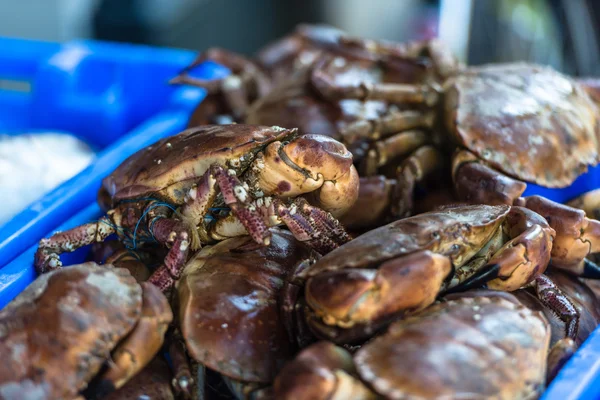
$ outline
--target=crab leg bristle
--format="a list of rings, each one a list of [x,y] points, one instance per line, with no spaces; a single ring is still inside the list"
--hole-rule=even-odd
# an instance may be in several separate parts
[[[216,188],[216,179],[209,169],[202,177],[198,183],[198,185],[190,189],[185,198],[185,204],[181,210],[181,214],[189,221],[192,226],[200,226],[213,203],[217,193]]]
[[[213,166],[212,169],[225,202],[231,209],[233,213],[245,227],[251,237],[258,243],[266,245],[270,244],[271,233],[261,214],[252,203],[252,198],[248,190],[247,186],[241,183],[234,173],[227,172],[220,166]]]
[[[546,306],[555,313],[558,318],[565,323],[565,336],[574,340],[577,339],[579,324],[579,312],[571,301],[556,285],[548,276],[541,275],[534,281],[532,285],[536,290],[538,299]]]
[[[275,205],[276,213],[299,241],[306,242],[317,251],[322,254],[327,254],[342,244],[351,240],[350,236],[339,223],[329,214],[317,208],[308,205],[305,200],[296,199],[290,206],[286,206],[280,201],[276,201]]]
[[[324,232],[325,234],[339,245],[342,245],[352,240],[352,238],[338,220],[333,217],[332,215],[317,207],[312,206],[304,198],[299,198],[294,202],[302,211],[304,215],[308,216],[310,220],[314,221],[320,231]]]

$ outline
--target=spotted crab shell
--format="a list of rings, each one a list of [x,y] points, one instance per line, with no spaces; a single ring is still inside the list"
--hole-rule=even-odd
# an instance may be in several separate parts
[[[113,173],[103,180],[103,187],[115,201],[140,197],[155,193],[178,182],[189,180],[191,184],[204,174],[211,164],[225,165],[232,160],[245,156],[253,156],[253,152],[260,150],[270,143],[293,135],[297,130],[275,127],[232,124],[234,125],[209,125],[188,129],[174,136],[163,139],[135,153],[122,163]]]
[[[118,342],[132,330],[141,315],[142,301],[142,288],[126,269],[103,267],[91,262],[59,269],[40,276],[0,312],[0,353],[4,356],[0,368],[0,398],[7,399],[70,399],[75,398],[78,392],[86,387],[91,378],[96,375]]]
[[[546,360],[550,339],[550,327],[543,314],[521,305],[516,298],[506,292],[498,296],[474,296],[470,294],[434,305],[414,317],[393,324],[386,333],[374,339],[358,350],[354,357],[359,376],[384,398],[395,399],[431,398],[442,399],[526,399],[537,398],[545,386]]]

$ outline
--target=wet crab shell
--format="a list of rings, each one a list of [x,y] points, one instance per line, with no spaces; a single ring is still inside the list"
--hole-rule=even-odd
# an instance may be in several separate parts
[[[110,175],[103,182],[103,187],[115,201],[139,197],[152,194],[175,184],[185,181],[189,181],[188,190],[213,162],[237,170],[236,165],[248,164],[252,161],[253,153],[263,148],[270,143],[293,136],[297,130],[277,127],[242,125],[208,125],[188,129],[172,137],[162,139],[153,145],[139,151],[127,159]],[[185,186],[178,190],[185,191]]]
[[[62,398],[74,398],[100,369],[117,343],[131,331],[141,315],[142,303],[142,288],[126,270],[118,268],[109,268],[92,263],[85,263],[43,274],[0,312],[0,354],[5,355],[0,367],[0,397],[4,399],[34,398],[39,399]]]
[[[391,399],[424,398],[449,399],[483,398],[506,399],[524,399],[535,398],[540,394],[545,382],[546,360],[550,337],[550,327],[542,313],[533,311],[522,305],[510,294],[505,293],[500,297],[472,297],[458,298],[434,305],[414,317],[396,323],[383,335],[376,338],[358,350],[354,358],[359,376],[379,394]]]
[[[454,263],[470,259],[483,245],[489,241],[491,236],[498,228],[510,211],[510,206],[501,205],[497,206],[478,205],[476,206],[462,206],[422,214],[397,221],[368,232],[327,254],[307,270],[307,276],[312,277],[325,271],[349,268],[363,268],[376,267],[384,261],[421,250],[428,250],[451,257]]]
[[[274,228],[271,244],[267,247],[255,247],[248,237],[232,238],[205,249],[198,253],[189,261],[177,286],[178,294],[178,310],[181,329],[189,354],[198,362],[237,381],[267,383],[272,381],[284,362],[293,357],[293,349],[280,315],[279,300],[285,277],[290,274],[299,262],[317,256],[309,247],[295,240],[290,232]],[[241,248],[250,246],[247,250]]]
[[[599,162],[600,125],[598,119],[600,112],[590,97],[581,86],[568,77],[549,68],[523,63],[493,64],[468,69],[446,82],[446,125],[459,144],[465,147],[498,170],[518,179],[551,188],[568,186],[589,167]]]

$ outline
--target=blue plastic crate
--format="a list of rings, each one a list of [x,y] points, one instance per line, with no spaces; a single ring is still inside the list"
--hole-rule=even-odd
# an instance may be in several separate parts
[[[172,88],[165,82],[196,56],[188,51],[85,41],[70,42],[64,45],[0,38],[0,82],[6,79],[17,82],[16,88],[31,88],[27,90],[0,91],[0,131],[29,131],[37,129],[52,129],[72,132],[100,150],[97,159],[89,168],[33,204],[0,229],[0,309],[4,306],[36,278],[32,262],[40,238],[49,236],[54,230],[64,230],[99,218],[102,214],[95,200],[101,180],[131,154],[163,137],[177,133],[184,128],[191,112],[204,96],[203,90],[191,88]],[[593,333],[559,374],[542,398],[546,400],[562,400],[600,398],[600,328]],[[525,195],[538,194],[562,203],[582,193],[600,187],[600,167],[594,167],[568,188],[552,190],[529,184]],[[197,68],[194,75],[207,79],[228,74],[226,69],[210,62]],[[66,265],[82,262],[89,250],[85,248],[61,255]]]
[[[18,133],[40,130],[57,130],[69,132],[81,138],[99,151],[96,161],[82,172],[35,202],[0,228],[0,268],[10,261],[84,207],[95,201],[101,180],[131,154],[163,137],[174,134],[184,129],[191,111],[204,96],[204,90],[192,88],[179,88],[168,84],[168,80],[194,60],[196,53],[184,50],[156,48],[146,46],[90,41],[76,41],[62,44],[0,38],[0,88],[7,86],[16,90],[0,90],[0,132]],[[206,63],[194,71],[194,75],[208,79],[226,74],[228,70],[214,63]]]

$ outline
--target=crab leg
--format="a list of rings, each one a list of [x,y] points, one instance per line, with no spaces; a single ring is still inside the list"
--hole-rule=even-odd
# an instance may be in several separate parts
[[[115,232],[114,225],[106,215],[95,222],[91,222],[74,228],[64,232],[56,233],[49,238],[41,239],[33,261],[38,274],[40,274],[54,270],[63,266],[58,255],[64,252],[71,252],[79,248],[95,242],[102,242],[109,236]]]
[[[420,182],[442,166],[442,156],[438,150],[432,146],[424,146],[415,151],[411,156],[403,161],[397,171],[398,176],[394,196],[395,201],[392,203],[391,212],[394,217],[404,217],[412,215],[414,191],[416,184]]]
[[[195,385],[185,347],[184,341],[179,331],[171,332],[168,351],[172,361],[174,373],[173,372],[174,377],[172,383],[176,393],[182,395],[180,396],[186,399],[191,399],[192,397],[193,386]]]
[[[430,112],[422,112],[409,110],[407,111],[395,111],[374,120],[363,119],[349,124],[341,129],[341,133],[350,143],[362,138],[367,138],[373,140],[377,140],[382,137],[386,137],[396,133],[406,131],[417,128],[431,128],[433,125],[433,118],[434,114]]]
[[[558,340],[550,350],[548,354],[547,361],[548,366],[547,370],[546,379],[548,383],[552,381],[568,360],[570,359],[577,349],[577,346],[574,340],[570,338],[565,338]]]
[[[539,196],[532,196],[524,198],[519,198],[516,203],[532,210],[544,217],[556,232],[556,237],[552,246],[552,265],[570,272],[582,277],[600,277],[600,269],[593,263],[584,257],[600,251],[600,221],[587,218],[584,211],[561,204]]]
[[[188,256],[190,247],[190,238],[189,227],[184,223],[175,219],[162,217],[157,219],[151,226],[150,230],[156,240],[160,243],[171,247],[164,260],[163,264],[157,268],[147,281],[166,291],[180,276]]]
[[[430,142],[430,136],[423,131],[414,130],[402,132],[383,140],[377,141],[372,144],[372,148],[368,152],[361,166],[363,176],[370,176],[375,174],[378,168],[387,164],[396,158],[407,155]]]
[[[565,322],[565,336],[574,340],[577,338],[579,323],[579,312],[570,300],[562,292],[550,278],[544,275],[540,275],[532,284],[536,291],[537,296],[542,303],[556,314],[559,319]]]
[[[296,199],[289,207],[279,201],[275,202],[276,213],[299,241],[306,242],[316,250],[322,254],[326,254],[341,245],[351,240],[350,236],[341,225],[338,220],[331,216],[331,214],[310,205],[303,198]]]
[[[207,214],[217,195],[216,182],[217,182],[212,169],[205,172],[197,186],[193,187],[187,194],[185,200],[185,204],[181,209],[181,213],[185,218],[189,220],[190,225],[196,227],[200,227],[204,225],[204,219]]]
[[[257,96],[259,97],[267,93],[270,85],[267,76],[261,72],[257,65],[248,59],[235,53],[219,48],[210,48],[199,56],[192,64],[182,70],[179,75],[170,81],[171,84],[188,84],[206,89],[209,94],[220,92],[224,95],[226,103],[231,110],[234,116],[239,117],[243,116],[249,104],[249,99],[247,91],[249,84],[253,84],[256,88]],[[195,78],[189,76],[189,72],[199,65],[208,60],[213,61],[225,66],[231,70],[232,74],[224,78],[215,80],[203,80]]]
[[[436,73],[440,77],[444,79],[456,73],[460,66],[459,62],[447,46],[438,40],[411,41],[402,43],[389,43],[347,36],[340,36],[340,44],[347,47],[362,48],[378,56],[379,59],[391,62],[395,60],[412,61],[417,64],[422,63],[424,54],[430,58]]]
[[[404,104],[425,105],[431,107],[438,103],[439,95],[439,89],[430,85],[403,84],[395,83],[373,83],[362,82],[355,84],[341,84],[335,81],[325,72],[320,69],[314,69],[311,75],[311,84],[320,92],[323,97],[333,101],[345,99],[354,99],[363,101],[370,100],[380,100],[400,104]]]
[[[211,167],[222,195],[225,202],[231,209],[233,213],[246,229],[249,235],[259,244],[269,245],[271,235],[267,225],[262,216],[251,203],[252,199],[248,191],[247,185],[242,184],[232,171],[227,173],[221,166],[216,165]]]

